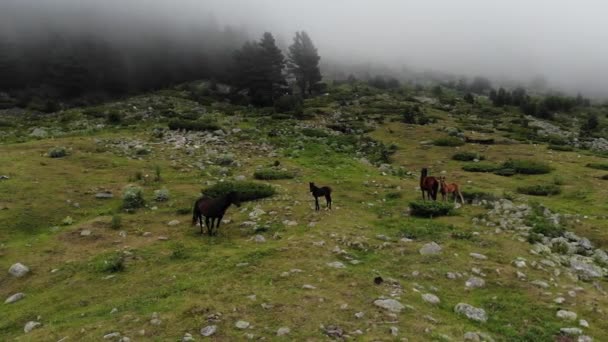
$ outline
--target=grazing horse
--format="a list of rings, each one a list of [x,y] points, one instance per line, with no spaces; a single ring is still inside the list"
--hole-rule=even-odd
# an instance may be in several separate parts
[[[214,228],[219,228],[220,223],[226,211],[231,204],[233,204],[240,208],[240,200],[237,192],[232,191],[227,194],[217,198],[202,197],[195,202],[193,210],[193,218],[192,225],[200,224],[201,231],[201,235],[203,235],[203,223],[202,218],[205,217],[205,222],[210,236],[214,235],[213,231],[215,219],[217,223]]]
[[[420,183],[420,187],[422,194],[423,200],[426,200],[425,195],[425,191],[427,194],[427,198],[434,201],[437,199],[437,195],[439,187],[439,181],[434,177],[428,177],[428,168],[423,168],[421,171]]]
[[[326,200],[326,205],[328,209],[331,209],[331,205],[332,201],[331,196],[332,189],[330,187],[326,186],[320,188],[316,186],[313,182],[310,182],[309,185],[310,191],[315,199],[315,210],[318,211],[320,210],[319,201],[318,202],[318,197],[324,196]]]
[[[464,200],[459,188],[458,184],[454,183],[447,184],[445,180],[445,176],[441,176],[440,179],[440,187],[443,201],[445,201],[448,195],[448,194],[452,193],[454,198],[454,201],[457,202],[457,196],[459,196],[462,204],[464,205]]]

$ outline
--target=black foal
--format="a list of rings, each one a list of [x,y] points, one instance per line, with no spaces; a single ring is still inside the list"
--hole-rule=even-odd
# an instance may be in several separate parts
[[[315,209],[316,211],[320,210],[319,201],[318,202],[318,197],[324,196],[326,200],[326,205],[328,209],[331,209],[331,205],[332,201],[331,196],[332,189],[331,188],[327,186],[321,187],[319,188],[312,182],[309,183],[310,191],[315,199]]]

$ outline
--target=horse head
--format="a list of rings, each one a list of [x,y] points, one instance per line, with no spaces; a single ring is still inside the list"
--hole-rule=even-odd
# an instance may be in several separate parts
[[[426,177],[428,174],[428,169],[426,168],[422,168],[421,171],[421,175],[422,177]]]
[[[309,182],[309,186],[310,192],[314,192],[313,191],[315,187],[315,186],[314,182]]]

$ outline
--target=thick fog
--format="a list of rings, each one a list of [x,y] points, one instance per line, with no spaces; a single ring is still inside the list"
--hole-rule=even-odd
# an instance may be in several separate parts
[[[468,76],[483,75],[502,82],[512,81],[524,83],[542,75],[553,87],[573,92],[580,91],[592,96],[608,96],[608,22],[604,17],[608,10],[608,4],[600,0],[523,0],[501,1],[473,0],[431,0],[419,1],[395,0],[171,0],[1,0],[0,5],[0,29],[5,35],[18,33],[24,38],[24,31],[42,30],[50,23],[63,26],[66,30],[103,32],[119,38],[133,34],[132,26],[152,25],[160,31],[170,31],[174,40],[182,34],[187,38],[193,27],[229,25],[253,38],[259,37],[264,30],[273,32],[281,46],[285,47],[296,30],[306,30],[314,41],[324,62],[350,64],[368,64],[389,67],[394,71],[412,70],[419,71],[430,70]]]

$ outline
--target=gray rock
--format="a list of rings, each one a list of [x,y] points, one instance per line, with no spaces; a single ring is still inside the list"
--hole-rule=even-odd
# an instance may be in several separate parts
[[[471,320],[484,323],[487,321],[487,315],[485,310],[473,306],[465,303],[460,303],[455,306],[454,311],[457,313],[465,316]]]
[[[161,325],[162,321],[161,321],[157,312],[154,312],[152,315],[150,322],[150,324],[158,326],[159,325]]]
[[[24,298],[25,296],[25,294],[20,292],[21,293],[16,293],[10,296],[5,300],[5,304],[10,304],[18,301]]]
[[[193,336],[189,333],[185,333],[184,336],[183,336],[181,341],[184,342],[189,342],[194,341],[194,340]]]
[[[167,223],[170,226],[176,226],[180,224],[180,221],[178,220],[173,220]]]
[[[589,327],[589,323],[586,320],[582,319],[580,320],[579,321],[579,325],[583,327],[587,328]]]
[[[592,342],[593,340],[594,339],[589,336],[584,335],[580,335],[577,340],[577,342]]]
[[[593,278],[598,278],[603,276],[603,270],[599,267],[595,265],[591,264],[579,259],[578,256],[575,256],[570,259],[570,263],[571,269],[574,273],[578,275],[581,280],[590,280]]]
[[[436,255],[441,253],[442,249],[442,247],[436,243],[434,242],[433,242],[425,244],[421,249],[420,247],[419,253],[422,255]]]
[[[405,308],[403,304],[394,299],[378,299],[374,301],[374,305],[375,305],[386,310],[397,313],[401,312],[401,311]]]
[[[282,327],[278,329],[276,335],[279,336],[283,336],[287,335],[291,332],[290,328],[286,327]]]
[[[339,269],[347,267],[341,262],[337,261],[333,262],[327,263],[327,267],[328,266],[332,268],[336,268]]]
[[[399,332],[399,329],[397,327],[393,326],[392,325],[389,329],[390,334],[393,336],[398,336]]]
[[[604,251],[600,249],[596,249],[593,255],[594,260],[598,263],[605,266],[608,266],[608,254]]]
[[[38,328],[42,326],[42,323],[35,321],[30,321],[26,323],[24,327],[24,332],[27,333],[31,332],[33,330]]]
[[[100,199],[109,199],[113,198],[113,196],[112,192],[108,191],[102,191],[104,192],[100,192],[96,193],[95,198]]]
[[[118,338],[122,335],[121,334],[120,332],[111,332],[113,333],[109,333],[103,336],[104,339],[113,339]]]
[[[422,299],[426,302],[435,305],[440,303],[440,299],[436,295],[428,293],[422,295]]]
[[[14,263],[9,269],[9,274],[10,274],[15,277],[22,277],[29,273],[30,269],[26,266],[20,263]]]
[[[481,288],[485,287],[485,280],[481,278],[477,277],[470,277],[465,283],[465,287],[470,289],[475,288]]]
[[[235,323],[235,327],[239,329],[247,329],[250,325],[250,323],[246,321],[245,321],[240,320]]]
[[[312,290],[316,289],[316,287],[312,285],[306,284],[302,286],[303,289]]]
[[[583,331],[579,328],[573,327],[569,327],[567,328],[561,328],[560,331],[562,334],[570,336],[575,336],[582,335]]]
[[[80,232],[80,236],[87,237],[85,236],[89,236],[91,235],[91,231],[87,229],[85,229]]]
[[[209,337],[215,334],[216,333],[218,328],[217,325],[209,325],[211,326],[207,326],[201,329],[200,334],[205,337]]]
[[[480,260],[487,260],[487,256],[486,256],[482,254],[476,253],[470,253],[469,255],[473,258]]]
[[[254,236],[253,240],[257,243],[262,243],[266,242],[266,240],[264,236],[258,234]]]
[[[574,312],[566,310],[560,310],[556,312],[556,317],[561,319],[571,321],[575,321],[577,317],[577,314]]]
[[[48,136],[48,132],[43,128],[35,127],[29,135],[31,137],[40,138],[44,138]]]
[[[547,288],[549,288],[549,284],[547,282],[539,280],[535,280],[530,283],[538,287],[546,289]]]

